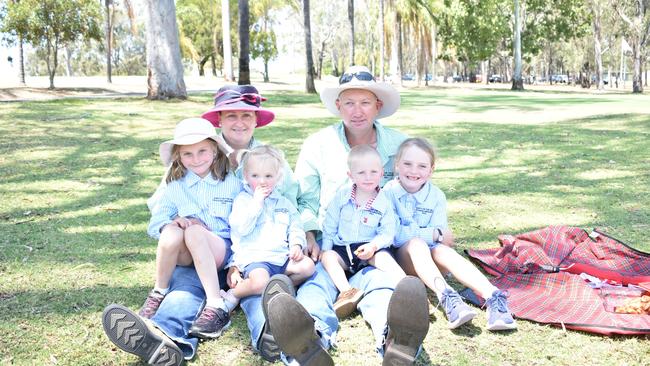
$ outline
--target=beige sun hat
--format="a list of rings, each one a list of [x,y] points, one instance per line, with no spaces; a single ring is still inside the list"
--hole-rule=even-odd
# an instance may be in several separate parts
[[[160,144],[159,151],[161,160],[165,167],[171,164],[172,156],[171,158],[173,145],[189,145],[194,144],[209,138],[219,143],[219,139],[215,129],[211,122],[202,118],[190,118],[180,121],[176,126],[174,132],[174,138]]]
[[[400,104],[400,96],[398,91],[388,83],[380,82],[376,82],[374,77],[366,66],[352,66],[339,78],[339,85],[336,87],[324,88],[320,94],[320,99],[328,110],[337,117],[341,115],[336,105],[336,101],[342,92],[349,89],[358,89],[367,90],[375,94],[377,98],[383,102],[383,106],[379,111],[377,118],[382,118],[390,116],[395,113]]]

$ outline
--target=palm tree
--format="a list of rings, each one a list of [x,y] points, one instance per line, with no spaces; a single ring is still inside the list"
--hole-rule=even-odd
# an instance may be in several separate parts
[[[147,24],[146,39],[147,77],[148,88],[147,99],[187,98],[187,92],[183,77],[183,68],[180,51],[178,26],[177,26],[174,0],[146,0]]]
[[[239,64],[239,76],[238,84],[243,85],[250,84],[250,38],[249,15],[249,7],[248,0],[239,0],[239,35],[240,41]]]
[[[354,0],[348,0],[348,17],[350,28],[350,42],[349,40],[350,48],[350,66],[355,65],[355,40],[354,17]]]
[[[306,92],[308,93],[317,94],[315,87],[314,80],[314,65],[312,51],[311,33],[310,16],[310,4],[309,0],[303,0],[303,9],[304,25],[305,41],[306,63]]]

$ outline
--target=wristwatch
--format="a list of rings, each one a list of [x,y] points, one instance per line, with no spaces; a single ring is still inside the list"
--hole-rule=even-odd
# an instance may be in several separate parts
[[[443,233],[441,229],[439,228],[435,229],[437,230],[438,236],[436,240],[437,243],[442,243],[444,238],[443,237]]]

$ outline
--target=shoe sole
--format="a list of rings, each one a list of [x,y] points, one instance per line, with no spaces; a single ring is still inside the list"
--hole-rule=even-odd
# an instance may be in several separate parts
[[[384,353],[383,366],[391,366],[412,365],[415,361],[418,350],[427,334],[429,327],[429,321],[426,289],[424,285],[418,278],[407,276],[398,283],[390,299],[387,316],[389,329],[387,339],[387,347]]]
[[[269,315],[268,322],[276,342],[282,351],[287,355],[293,357],[301,366],[334,366],[333,360],[321,344],[320,339],[317,335],[314,326],[314,320],[304,308],[297,300],[288,294],[284,293],[280,293],[270,299],[268,304],[269,310]]]
[[[475,317],[478,316],[476,312],[471,310],[467,310],[459,314],[459,317],[453,322],[448,322],[448,328],[450,329],[454,329],[470,321]]]
[[[102,317],[102,321],[104,330],[109,339],[117,346],[121,349],[127,352],[138,356],[150,365],[163,366],[179,366],[184,360],[182,352],[175,343],[158,335],[151,331],[145,322],[135,313],[129,309],[120,305],[113,304],[105,307]]]
[[[265,320],[266,321],[258,344],[258,351],[261,357],[270,362],[274,362],[279,360],[281,351],[276,342],[274,337],[269,328],[267,319],[268,319],[267,309],[270,299],[279,294],[284,293],[294,297],[296,296],[295,287],[289,277],[283,274],[277,274],[271,277],[264,290],[262,293],[262,308]]]
[[[510,323],[498,322],[493,323],[495,324],[489,325],[485,328],[490,331],[513,330],[517,329],[517,325],[516,322]]]

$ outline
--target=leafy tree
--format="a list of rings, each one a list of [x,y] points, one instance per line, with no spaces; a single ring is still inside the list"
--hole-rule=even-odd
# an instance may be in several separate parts
[[[269,77],[268,64],[270,60],[275,59],[278,55],[276,35],[272,28],[273,22],[270,12],[276,5],[273,0],[259,0],[254,2],[251,15],[254,19],[259,19],[252,28],[250,37],[251,53],[251,58],[261,58],[264,64],[264,82],[269,82]]]
[[[54,90],[54,78],[58,64],[58,50],[66,45],[82,38],[99,40],[101,36],[101,31],[99,26],[101,17],[98,3],[93,0],[70,0],[66,1],[48,0],[22,0],[18,2],[8,3],[7,14],[2,30],[18,34],[35,47],[40,47],[44,49],[49,79],[49,88]]]
[[[112,84],[112,50],[114,43],[114,37],[115,19],[117,11],[114,0],[104,0],[105,14],[105,28],[106,50],[106,64],[107,82]],[[130,0],[123,0],[124,6],[131,24],[131,30],[134,35],[137,31],[137,28],[135,24],[135,18],[133,6],[131,4]]]
[[[3,28],[5,27],[0,27],[0,31],[6,32],[5,38],[3,36],[3,41],[10,46],[16,44],[18,45],[18,55],[19,79],[20,85],[26,85],[25,78],[25,72],[24,49],[24,35],[19,33],[15,30],[7,30]],[[4,19],[7,15],[7,11],[8,11],[6,2],[2,2],[0,5],[0,24],[2,24]],[[11,0],[12,3],[17,3],[19,0]]]
[[[176,19],[175,5],[174,0],[146,0],[146,30],[147,45],[146,43],[148,86],[147,99],[187,98],[187,93],[183,77],[183,66],[181,60],[178,29]]]
[[[306,93],[317,94],[315,87],[314,80],[314,66],[312,50],[311,33],[310,8],[310,0],[303,0],[304,33],[305,37],[306,68]]]
[[[179,29],[181,35],[181,49],[183,56],[191,59],[198,64],[199,75],[203,76],[205,73],[204,68],[206,63],[211,60],[214,67],[217,54],[216,45],[221,44],[221,7],[218,6],[215,0],[178,0],[176,4]],[[216,71],[213,66],[213,75],[216,75]]]
[[[632,50],[634,62],[633,87],[633,93],[643,93],[642,72],[642,57],[644,50],[650,39],[650,0],[626,0],[624,1],[618,1],[614,2],[614,8],[626,25],[626,30],[625,34],[628,36]]]

